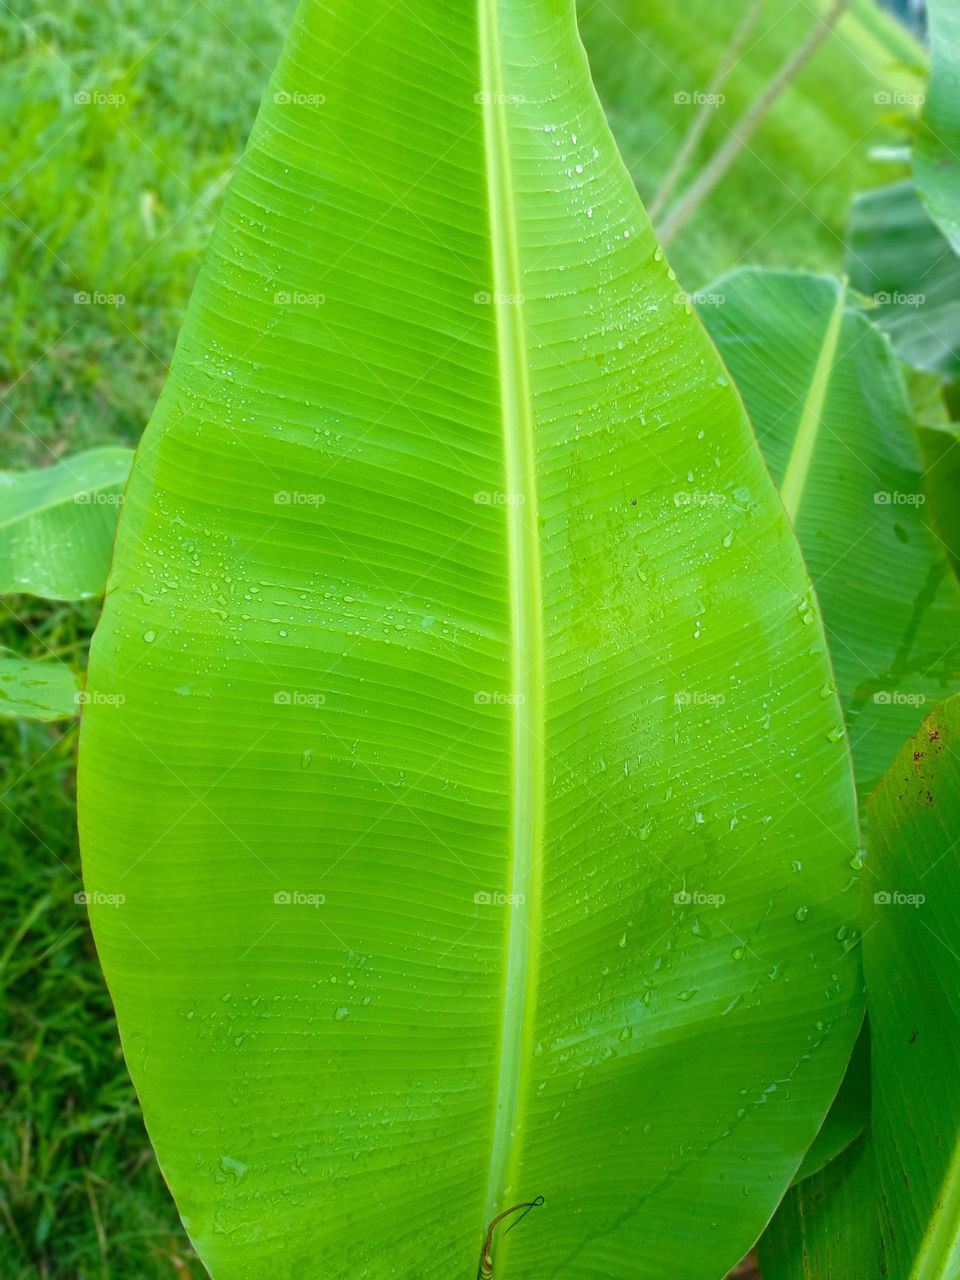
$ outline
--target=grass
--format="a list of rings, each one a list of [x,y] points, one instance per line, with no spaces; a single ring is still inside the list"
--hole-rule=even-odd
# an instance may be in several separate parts
[[[0,163],[0,467],[42,466],[67,451],[108,443],[135,443],[159,392],[202,252],[290,16],[294,0],[262,0],[242,7],[224,0],[159,0],[147,7],[133,0],[64,0],[46,7],[37,0],[0,0],[0,41],[5,63],[0,99],[6,137]],[[9,927],[0,946],[0,1275],[6,1280],[201,1280],[205,1273],[189,1246],[155,1162],[120,1052],[118,1036],[82,906],[73,900],[80,887],[74,808],[76,731],[25,724],[0,726],[0,914]],[[0,608],[0,643],[31,657],[55,653],[81,667],[97,611],[8,597]],[[121,304],[75,302],[76,293],[123,295]]]

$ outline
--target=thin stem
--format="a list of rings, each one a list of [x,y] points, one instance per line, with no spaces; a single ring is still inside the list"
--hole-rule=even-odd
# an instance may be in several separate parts
[[[694,116],[689,129],[648,209],[651,220],[656,221],[672,194],[687,165],[706,129],[712,113],[714,101],[739,57],[749,34],[755,25],[762,8],[763,0],[752,0],[719,63],[703,100]]]
[[[667,246],[727,172],[775,102],[796,77],[827,38],[849,4],[850,0],[835,0],[827,14],[816,21],[805,42],[786,60],[760,96],[733,127],[725,144],[716,152],[697,178],[671,209],[658,230],[660,245]]]

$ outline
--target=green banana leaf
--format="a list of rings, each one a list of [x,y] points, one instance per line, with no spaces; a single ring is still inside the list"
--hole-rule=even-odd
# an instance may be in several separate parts
[[[80,454],[44,468],[22,472],[0,471],[0,593],[25,593],[52,599],[73,600],[102,595],[104,589],[122,494],[133,456],[129,449],[106,446]]]
[[[917,431],[925,465],[926,484],[934,525],[943,542],[956,573],[960,574],[960,429],[955,423],[923,424]]]
[[[960,1132],[960,1108],[953,1085],[960,1062],[960,959],[955,952],[960,891],[955,839],[960,821],[960,698],[954,697],[937,707],[901,752],[870,799],[868,876],[864,878],[866,903],[863,948],[872,1034],[872,1118],[869,1132],[821,1172],[789,1191],[762,1240],[759,1251],[765,1280],[824,1280],[855,1275],[864,1280],[953,1280],[960,1270],[960,1177],[957,1170],[957,1137]]]
[[[901,142],[904,118],[916,114],[924,85],[925,54],[917,42],[872,0],[854,0],[833,34],[782,93],[729,172],[670,247],[671,259],[684,284],[692,289],[744,262],[839,271],[850,203],[856,193],[876,183],[876,166],[869,153]],[[676,0],[658,5],[647,0],[582,0],[580,24],[599,93],[619,145],[645,203],[653,202],[698,114],[710,119],[675,190],[681,194],[810,34],[818,15],[826,13],[830,1],[765,0],[724,81],[713,88],[753,0]]]
[[[914,150],[914,171],[917,184],[933,215],[956,252],[960,253],[960,90],[960,11],[955,0],[928,0],[928,19],[932,66],[926,102]]]
[[[78,714],[84,698],[80,692],[77,676],[68,666],[56,660],[33,660],[20,658],[8,651],[0,649],[0,719],[25,718],[43,721],[54,721],[71,718]]]
[[[865,1024],[860,1033],[841,1085],[821,1128],[805,1155],[794,1179],[795,1184],[818,1173],[852,1144],[864,1131],[869,1123],[870,1105],[870,1050],[869,1027]]]
[[[960,1274],[960,1168],[958,1164],[960,1105],[955,1085],[960,1065],[960,958],[957,954],[960,884],[956,848],[960,817],[960,698],[952,698],[933,711],[915,738],[906,744],[870,802],[870,867],[863,949],[873,1038],[872,1127],[882,1200],[881,1229],[892,1275],[919,1280],[950,1280]]]
[[[846,267],[853,287],[871,298],[875,306],[870,318],[888,335],[899,359],[911,367],[939,373],[952,378],[960,374],[960,260],[930,215],[912,183],[904,180],[858,196],[853,205],[848,233]]]
[[[879,1232],[875,1151],[867,1133],[821,1170],[789,1191],[760,1241],[757,1249],[763,1280],[901,1280],[899,1275],[888,1270]]]
[[[570,6],[551,0],[427,0],[419,6],[302,3],[202,270],[164,392],[139,450],[124,504],[104,612],[92,648],[80,757],[80,827],[91,919],[150,1134],[190,1235],[215,1280],[404,1276],[473,1280],[488,1222],[518,1203],[544,1202],[495,1240],[496,1279],[719,1277],[747,1251],[789,1183],[837,1088],[862,1015],[854,893],[848,891],[857,835],[850,761],[820,625],[798,549],[730,381],[658,248],[592,89]]]
[[[842,287],[825,277],[747,269],[720,279],[708,291],[700,311],[743,397],[771,472],[798,534],[824,615],[837,682],[851,738],[859,791],[863,802],[894,758],[905,737],[916,729],[930,705],[960,687],[960,589],[928,510],[921,459],[899,370],[888,343],[859,309],[845,305]]]

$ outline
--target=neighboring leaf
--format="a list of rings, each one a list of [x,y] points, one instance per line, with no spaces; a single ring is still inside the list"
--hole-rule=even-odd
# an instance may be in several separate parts
[[[900,1275],[887,1271],[878,1227],[877,1204],[877,1176],[871,1135],[865,1134],[819,1172],[790,1189],[757,1246],[763,1280],[900,1280]]]
[[[592,92],[571,9],[552,0],[424,0],[420,5],[303,3],[206,258],[165,388],[133,468],[102,620],[93,644],[80,765],[80,823],[93,926],[149,1130],[192,1237],[216,1280],[389,1277],[474,1280],[486,1223],[519,1200],[545,1200],[496,1244],[496,1280],[715,1278],[745,1254],[793,1176],[836,1090],[861,1018],[855,894],[845,892],[857,838],[848,749],[801,557],[736,395],[698,320],[682,304]],[[126,698],[107,715],[98,694]]]
[[[701,312],[745,401],[772,474],[793,519],[824,615],[837,682],[851,737],[859,790],[863,801],[924,715],[923,707],[960,687],[960,588],[947,560],[943,543],[932,526],[924,489],[923,468],[899,371],[887,341],[858,309],[843,306],[840,287],[828,278],[752,269],[734,273],[713,284],[707,297],[723,300]]]
[[[40,469],[22,472],[0,471],[0,593],[25,593],[53,599],[74,600],[103,594],[117,520],[117,514],[133,454],[129,449],[111,447],[95,449]]]
[[[68,666],[56,660],[32,660],[20,658],[0,649],[0,719],[25,718],[43,721],[53,721],[70,718],[79,714],[81,698],[77,676]]]
[[[910,180],[859,195],[853,205],[848,236],[847,269],[853,286],[877,304],[870,316],[888,335],[898,356],[906,365],[955,377],[960,373],[960,260],[929,214]]]
[[[956,572],[960,574],[960,427],[944,424],[935,426],[931,424],[919,427],[918,435],[926,470],[926,484],[934,525],[944,544]]]
[[[839,1090],[819,1132],[808,1150],[794,1179],[795,1184],[817,1173],[833,1160],[863,1133],[869,1121],[870,1107],[870,1047],[869,1028],[865,1022],[859,1036]]]
[[[691,289],[743,262],[839,270],[850,203],[856,193],[877,183],[870,151],[902,140],[904,112],[914,113],[923,87],[924,51],[898,23],[871,0],[855,0],[828,41],[781,95],[732,168],[671,247],[671,259],[685,285]],[[752,0],[676,0],[658,5],[645,0],[582,0],[579,12],[583,38],[611,126],[645,203],[650,205],[699,113],[706,110],[711,118],[677,191],[682,192],[729,137],[731,131],[806,38],[829,4],[765,0],[761,15],[723,84],[719,103],[704,102]]]
[[[892,1276],[923,1280],[954,1280],[960,1272],[960,1098],[955,1087],[960,1071],[960,865],[956,854],[960,824],[960,698],[951,698],[932,713],[914,739],[906,744],[870,802],[870,867],[863,949],[874,1048],[872,1126],[883,1205],[881,1224]]]
[[[928,19],[932,67],[926,102],[914,152],[914,168],[917,184],[933,215],[956,251],[960,254],[960,8],[955,0],[928,0]]]

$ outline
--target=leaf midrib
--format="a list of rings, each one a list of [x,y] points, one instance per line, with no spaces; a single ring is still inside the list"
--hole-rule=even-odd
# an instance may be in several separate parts
[[[837,351],[844,312],[846,286],[842,283],[838,289],[836,302],[826,328],[823,341],[814,370],[810,388],[804,402],[796,434],[780,488],[780,496],[791,521],[795,523],[804,493],[822,422],[824,406]]]
[[[509,922],[507,928],[504,993],[496,1103],[485,1210],[487,1222],[503,1207],[500,1198],[512,1192],[522,1124],[523,1068],[532,1051],[532,1019],[538,967],[537,949],[543,816],[543,612],[534,444],[534,426],[522,302],[497,300],[522,297],[519,244],[510,161],[497,0],[478,0],[479,42],[484,142],[488,189],[493,287],[503,437],[510,586],[511,655],[513,705],[511,854]]]

